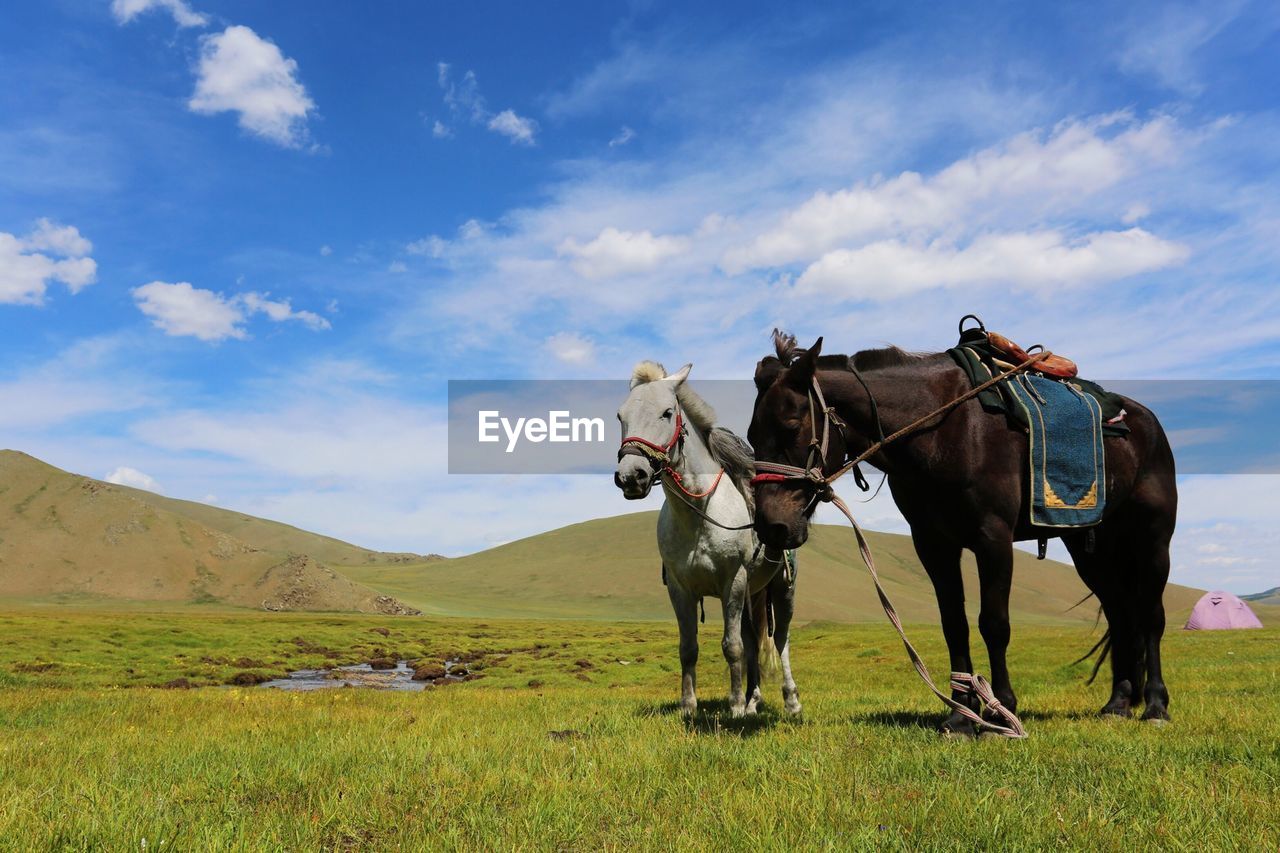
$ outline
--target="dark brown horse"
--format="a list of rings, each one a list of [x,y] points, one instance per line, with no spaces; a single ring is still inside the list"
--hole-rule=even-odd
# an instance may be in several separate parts
[[[915,549],[934,586],[953,672],[973,673],[960,563],[962,549],[973,550],[978,562],[981,601],[979,628],[989,654],[995,696],[1011,710],[1017,707],[1006,664],[1014,542],[1060,535],[1086,585],[1097,597],[1107,618],[1112,656],[1112,692],[1101,713],[1127,717],[1140,702],[1146,703],[1143,719],[1168,719],[1169,696],[1161,675],[1160,644],[1165,624],[1162,596],[1169,572],[1169,544],[1174,530],[1177,499],[1173,456],[1163,429],[1150,410],[1126,398],[1128,436],[1105,438],[1107,504],[1102,522],[1089,530],[1032,528],[1028,518],[1028,438],[1002,415],[988,413],[972,399],[870,457],[870,462],[886,473],[894,501],[909,523]],[[828,475],[876,440],[958,397],[971,388],[965,374],[945,353],[916,355],[893,348],[862,351],[852,356],[821,356],[821,338],[807,350],[796,347],[795,338],[775,332],[776,354],[760,361],[755,372],[757,398],[748,437],[759,461],[803,466],[823,413],[812,414],[808,395],[815,378],[834,416],[824,467]],[[815,483],[794,480],[758,484],[755,523],[760,539],[769,546],[791,548],[804,544],[815,502]],[[972,735],[973,724],[954,712],[941,728]],[[978,710],[972,694],[954,693],[952,697]]]

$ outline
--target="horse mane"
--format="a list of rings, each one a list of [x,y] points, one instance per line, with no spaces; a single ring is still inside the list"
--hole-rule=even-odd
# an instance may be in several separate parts
[[[745,500],[750,513],[754,518],[754,490],[749,483],[755,474],[754,452],[744,440],[727,428],[716,426],[717,415],[713,407],[691,389],[685,381],[676,390],[677,399],[688,423],[697,429],[716,464],[723,468]],[[630,388],[666,378],[668,374],[660,363],[646,360],[637,364],[633,370]]]
[[[926,359],[935,354],[909,352],[891,344],[889,347],[868,349],[856,352],[851,356],[843,354],[820,355],[817,361],[817,368],[868,370],[910,365]],[[772,336],[778,363],[785,367],[789,366],[808,349],[799,346],[794,335],[775,328]]]

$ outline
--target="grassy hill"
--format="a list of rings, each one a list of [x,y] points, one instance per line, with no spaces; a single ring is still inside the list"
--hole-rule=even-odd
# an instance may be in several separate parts
[[[229,605],[277,610],[327,610],[393,613],[405,610],[397,601],[336,573],[320,561],[366,553],[363,549],[281,525],[70,474],[20,452],[0,450],[0,596],[58,602],[116,601]]]
[[[1259,593],[1240,596],[1240,597],[1251,604],[1261,604],[1275,606],[1280,606],[1280,587],[1274,587],[1270,589]]]
[[[655,538],[656,512],[644,512],[575,524],[464,557],[433,563],[343,568],[347,576],[392,595],[428,613],[439,615],[635,619],[671,619],[670,606],[661,581]],[[872,585],[857,555],[850,528],[817,524],[808,544],[800,551],[797,613],[799,619],[850,622],[878,621],[885,619]],[[1015,623],[1046,623],[1094,619],[1096,604],[1069,609],[1088,592],[1072,567],[1053,561],[1040,561],[1020,551],[1016,553],[1011,609]],[[937,610],[932,588],[907,536],[870,532],[869,537],[883,583],[904,621],[937,622]],[[1202,591],[1171,584],[1165,597],[1171,624],[1188,613]],[[976,618],[978,603],[977,567],[966,552],[964,572],[970,614]],[[708,618],[718,617],[718,607],[708,601]]]

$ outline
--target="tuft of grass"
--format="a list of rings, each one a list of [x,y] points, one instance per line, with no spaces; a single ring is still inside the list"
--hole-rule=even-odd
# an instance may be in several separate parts
[[[1169,632],[1165,657],[1174,721],[1165,726],[1095,718],[1107,687],[1084,687],[1088,666],[1066,664],[1091,644],[1086,626],[1017,627],[1009,658],[1029,740],[944,741],[933,732],[943,710],[923,691],[888,626],[823,624],[797,630],[792,657],[806,711],[799,721],[781,714],[778,684],[767,685],[765,713],[743,721],[728,716],[717,630],[704,629],[699,716],[687,723],[679,717],[675,627],[670,624],[390,618],[323,615],[0,610],[0,837],[16,847],[193,848],[681,848],[803,847],[1162,849],[1276,849],[1280,842],[1280,650],[1280,631]],[[468,655],[484,679],[407,694],[345,689],[302,694],[255,688],[157,689],[173,679],[215,686],[242,671],[276,672],[360,660],[377,653],[416,659]],[[936,625],[909,627],[927,660],[942,668],[945,655]]]

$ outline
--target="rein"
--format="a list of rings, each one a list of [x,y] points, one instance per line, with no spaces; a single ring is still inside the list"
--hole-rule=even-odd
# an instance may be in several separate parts
[[[1000,382],[1033,366],[1052,354],[1043,350],[1004,372],[974,387],[965,393],[887,436],[882,437],[829,475],[824,472],[831,424],[833,420],[843,431],[844,424],[826,403],[815,372],[808,397],[812,424],[816,424],[817,411],[824,413],[820,437],[815,428],[804,467],[757,461],[752,484],[798,482],[813,488],[814,493],[806,512],[819,501],[830,502],[842,512],[853,527],[861,557],[873,581],[882,607],[903,643],[917,673],[933,693],[954,711],[980,727],[1010,738],[1026,738],[1026,732],[1016,714],[998,701],[986,679],[976,674],[952,672],[949,685],[957,693],[973,693],[988,711],[1004,721],[1004,725],[992,722],[940,690],[933,681],[922,659],[907,637],[899,617],[880,581],[868,542],[849,508],[833,489],[834,482],[888,445],[918,430],[935,418],[945,414]],[[874,409],[874,398],[867,388],[868,393]]]
[[[628,436],[622,440],[618,453],[619,462],[624,455],[639,455],[649,460],[657,476],[664,477],[678,490],[677,498],[704,520],[725,530],[736,531],[752,529],[753,522],[737,526],[728,526],[711,517],[703,508],[693,502],[708,497],[716,491],[725,472],[722,466],[710,487],[702,493],[693,492],[686,488],[679,473],[672,465],[671,452],[682,444],[685,433],[685,428],[681,411],[678,404],[675,408],[675,425],[671,439],[664,444],[660,445],[638,436]]]

